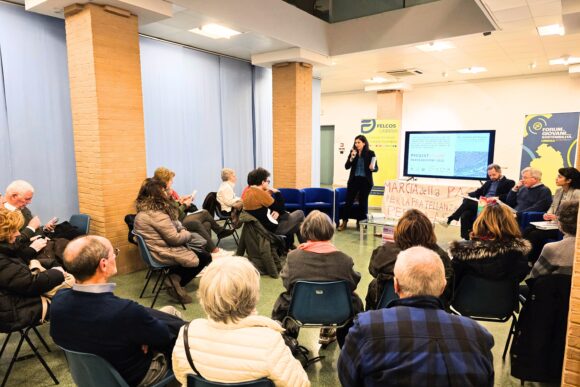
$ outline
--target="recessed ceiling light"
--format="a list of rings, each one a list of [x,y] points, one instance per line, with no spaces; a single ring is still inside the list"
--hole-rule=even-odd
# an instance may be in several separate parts
[[[363,82],[368,83],[372,83],[374,84],[387,82],[388,79],[383,77],[371,77],[373,78],[363,80]]]
[[[488,70],[484,67],[473,66],[471,67],[465,68],[457,70],[459,73],[466,74],[475,74],[483,72],[485,72]]]
[[[229,39],[233,36],[241,34],[241,32],[214,23],[210,23],[205,25],[200,28],[196,28],[189,30],[191,32],[208,37],[214,39]]]
[[[539,26],[537,28],[538,32],[540,36],[560,35],[564,35],[565,33],[565,28],[559,24],[551,24],[553,25]]]
[[[451,42],[445,41],[435,41],[430,43],[414,46],[418,49],[425,52],[443,51],[444,50],[455,48],[455,47]]]
[[[568,56],[563,57],[554,59],[550,59],[549,62],[550,65],[564,65],[575,64],[580,63],[580,57]]]

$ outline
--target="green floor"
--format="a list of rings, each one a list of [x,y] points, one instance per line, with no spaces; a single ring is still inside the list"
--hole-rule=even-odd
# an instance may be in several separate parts
[[[302,329],[299,339],[300,343],[310,349],[313,356],[320,354],[327,357],[322,361],[309,367],[308,374],[313,386],[340,386],[336,370],[336,363],[340,352],[335,342],[326,349],[319,352],[317,329]],[[371,278],[367,269],[372,250],[380,244],[380,237],[367,237],[361,245],[359,235],[351,223],[349,230],[335,234],[334,243],[338,248],[354,258],[356,269],[362,273],[362,279],[359,285],[359,294],[363,300]],[[508,323],[482,323],[494,336],[496,345],[493,350],[495,373],[495,386],[519,386],[520,382],[510,376],[509,359],[503,364],[501,357],[508,330]],[[53,386],[51,379],[36,359],[30,359],[17,362],[13,369],[7,386]],[[47,354],[44,348],[41,352],[63,386],[74,386],[68,370],[64,356],[52,342],[48,333],[48,326],[44,326],[39,329],[49,343],[52,352]],[[117,285],[116,294],[121,297],[132,298],[146,306],[150,305],[151,299],[137,300],[144,282],[145,271],[125,275],[114,278]],[[261,298],[258,310],[260,314],[269,316],[273,304],[278,295],[283,289],[281,280],[263,276],[261,284]],[[444,228],[436,226],[439,243],[445,250],[448,242],[459,237],[459,227]],[[0,377],[4,376],[17,341],[14,334],[6,351],[0,360]],[[202,317],[202,312],[199,303],[188,305],[184,315],[187,320]],[[163,293],[155,306],[159,307],[170,303],[169,297]],[[221,247],[234,250],[235,246],[232,238],[228,238]],[[198,283],[197,278],[187,287],[193,294],[197,288]],[[29,348],[25,345],[22,353],[30,353]],[[526,386],[537,386],[542,385],[537,383],[526,383]],[[0,335],[0,340],[4,340],[5,335]]]

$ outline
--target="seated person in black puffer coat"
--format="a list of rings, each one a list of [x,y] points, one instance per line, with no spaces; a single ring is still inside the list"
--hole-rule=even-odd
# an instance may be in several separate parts
[[[449,251],[451,256],[455,279],[454,282],[456,287],[460,284],[462,277],[467,274],[471,274],[480,277],[493,280],[500,280],[511,278],[520,283],[530,271],[527,260],[527,255],[531,249],[531,244],[521,236],[521,232],[514,216],[509,209],[495,202],[486,205],[476,220],[469,241],[457,241],[451,242]]]

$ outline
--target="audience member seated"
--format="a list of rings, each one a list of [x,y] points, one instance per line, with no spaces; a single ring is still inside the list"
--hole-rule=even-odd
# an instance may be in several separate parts
[[[237,179],[234,169],[224,168],[221,173],[222,182],[217,192],[217,200],[220,206],[220,209],[223,214],[231,216],[234,227],[238,226],[238,216],[243,207],[243,202],[241,198],[236,196],[234,189]]]
[[[16,211],[11,212],[1,207],[0,215],[0,330],[4,332],[10,331],[41,323],[48,319],[49,300],[58,288],[72,285],[75,280],[53,261],[53,266],[42,267],[36,260],[26,260],[16,255],[14,242],[20,234],[19,230],[24,226],[24,220],[20,212]]]
[[[580,172],[575,168],[569,167],[567,168],[559,168],[556,180],[556,184],[559,188],[555,192],[552,204],[546,214],[542,215],[545,221],[557,221],[562,203],[569,200],[580,200]],[[556,240],[560,238],[560,233],[558,229],[547,230],[539,229],[531,224],[524,232],[524,238],[528,239],[532,245],[532,249],[528,257],[529,261],[533,263],[537,260],[544,245],[548,239],[552,239]]]
[[[355,314],[363,310],[362,299],[354,292],[362,276],[354,270],[354,263],[352,258],[337,249],[330,241],[334,233],[334,226],[331,219],[324,213],[314,209],[306,218],[301,227],[301,234],[307,241],[288,254],[286,262],[281,272],[282,281],[286,291],[279,295],[273,309],[272,318],[277,320],[282,321],[287,314],[290,305],[293,288],[296,282],[300,280],[321,281],[334,281],[343,280],[347,281],[352,292],[353,310]],[[331,329],[321,329],[319,343],[326,345],[338,338],[339,345],[343,344],[350,325],[337,330]],[[295,326],[287,326],[287,333],[297,339],[299,328]]]
[[[54,297],[51,309],[51,320],[50,333],[55,343],[68,350],[95,354],[105,359],[115,368],[130,386],[150,386],[162,378],[167,371],[170,355],[179,329],[185,322],[174,315],[144,307],[130,300],[118,298],[113,293],[115,285],[108,280],[117,273],[116,258],[118,252],[105,237],[87,236],[72,240],[65,250],[64,261],[66,269],[78,279],[72,289],[62,290]],[[167,307],[168,312],[179,314],[173,307]]]
[[[269,186],[270,181],[269,178],[270,174],[266,169],[258,168],[248,173],[248,181],[249,187],[242,196],[244,209],[254,217],[269,231],[277,234],[286,236],[287,247],[290,248],[294,242],[295,233],[301,243],[302,241],[299,231],[300,225],[304,220],[304,214],[302,210],[297,210],[289,214],[284,208],[284,200],[278,190]]]
[[[519,218],[523,212],[543,212],[547,211],[552,203],[552,199],[551,190],[541,182],[542,174],[540,170],[530,167],[526,167],[521,172],[522,179],[511,189],[504,202],[516,210]]]
[[[575,240],[577,228],[578,204],[578,200],[569,200],[561,203],[559,207],[559,215],[558,220],[559,228],[565,236],[561,241],[546,244],[543,249],[538,260],[535,263],[531,271],[531,277],[534,278],[544,275],[555,274],[561,274],[572,275],[572,270],[575,252]]]
[[[213,262],[208,268],[201,280],[198,292],[199,300],[208,319],[196,319],[192,321],[186,331],[185,327],[181,330],[173,351],[173,368],[176,378],[182,385],[186,385],[186,374],[195,373],[207,380],[224,383],[244,382],[268,377],[276,386],[310,386],[307,375],[301,365],[294,357],[282,338],[283,328],[276,322],[266,317],[258,315],[256,309],[260,293],[260,275],[248,260],[242,257],[232,257]],[[186,350],[191,354],[192,366],[187,357]],[[184,335],[189,342],[184,343]]]
[[[529,271],[527,256],[531,248],[530,243],[521,237],[520,229],[511,211],[504,206],[492,201],[485,207],[474,223],[474,227],[469,241],[457,241],[451,242],[449,252],[452,258],[455,286],[460,284],[463,275],[468,274],[494,280],[500,280],[512,278],[518,282],[522,281]]]
[[[192,298],[183,287],[191,281],[206,266],[211,262],[211,257],[199,243],[200,237],[184,228],[178,219],[178,212],[171,200],[167,195],[164,185],[161,181],[154,179],[146,179],[140,190],[136,203],[137,213],[134,224],[134,230],[144,238],[146,244],[154,259],[163,264],[175,265],[170,269],[170,273],[166,279],[166,284],[170,296],[184,303],[192,303]],[[171,287],[172,281],[176,288]]]
[[[155,170],[154,178],[164,183],[168,195],[172,202],[178,210],[178,219],[188,231],[198,234],[206,240],[205,250],[212,254],[213,257],[230,256],[233,252],[226,251],[217,247],[213,241],[211,235],[211,230],[213,230],[219,238],[226,238],[232,234],[234,230],[228,230],[218,224],[212,215],[206,209],[198,210],[196,206],[192,203],[193,199],[192,195],[181,197],[172,189],[172,186],[175,173],[164,167],[160,167]]]
[[[472,192],[468,193],[469,197],[477,199],[481,197],[498,197],[501,201],[505,201],[507,195],[515,184],[513,180],[508,179],[502,175],[501,167],[497,164],[490,164],[487,168],[487,174],[489,178],[481,187]],[[464,198],[462,203],[454,213],[447,218],[447,222],[440,223],[444,226],[449,225],[453,220],[457,221],[460,220],[461,234],[462,238],[468,240],[476,218],[478,205],[477,201]]]
[[[392,301],[387,308],[360,313],[356,318],[340,354],[337,365],[339,378],[343,386],[494,386],[493,360],[491,350],[494,344],[493,336],[484,328],[472,319],[446,313],[439,298],[446,285],[444,268],[438,253],[423,247],[413,247],[399,253],[394,270],[394,288],[400,299]]]
[[[447,253],[437,245],[437,241],[432,223],[421,211],[414,209],[410,209],[404,213],[397,223],[394,232],[394,243],[387,242],[373,251],[369,265],[369,272],[374,277],[369,285],[366,300],[366,310],[376,309],[385,286],[385,282],[393,278],[394,274],[394,268],[397,257],[400,252],[414,246],[422,246],[432,250],[437,253],[440,257],[445,269],[445,276],[448,285],[442,296],[445,306],[447,305],[450,300],[452,288],[452,279],[453,273],[450,259]]]

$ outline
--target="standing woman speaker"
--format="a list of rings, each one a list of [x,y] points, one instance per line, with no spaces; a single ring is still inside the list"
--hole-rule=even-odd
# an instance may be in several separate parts
[[[370,150],[368,141],[364,135],[357,135],[355,139],[353,147],[348,157],[345,165],[345,169],[350,169],[349,179],[347,185],[347,192],[346,201],[342,216],[342,221],[338,228],[339,232],[346,228],[349,218],[354,218],[358,221],[366,218],[366,213],[362,210],[368,208],[368,197],[373,186],[373,180],[372,173],[378,171],[378,165],[374,151]],[[352,206],[358,193],[359,203],[359,213],[354,213]]]

